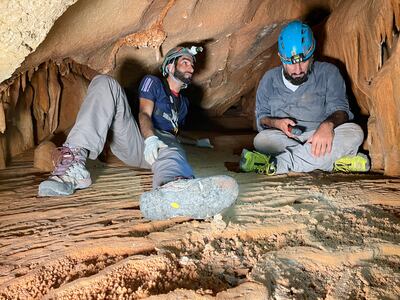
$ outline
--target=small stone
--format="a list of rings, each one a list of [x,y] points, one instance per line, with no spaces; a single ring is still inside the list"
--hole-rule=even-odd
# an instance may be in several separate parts
[[[52,158],[52,154],[55,149],[56,149],[56,145],[53,143],[49,141],[45,141],[40,144],[37,147],[34,152],[34,167],[40,170],[48,172],[52,171],[54,167]]]
[[[185,256],[184,256],[180,258],[179,263],[184,266],[188,264],[189,262],[189,258]]]

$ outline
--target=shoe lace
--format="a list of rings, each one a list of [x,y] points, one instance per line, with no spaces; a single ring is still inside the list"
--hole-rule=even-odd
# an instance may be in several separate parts
[[[255,151],[254,152],[255,155],[257,160],[263,163],[260,163],[254,164],[255,171],[260,174],[273,175],[275,174],[275,167],[273,162],[272,162],[270,157],[263,154],[259,152]]]
[[[350,168],[348,168],[352,165],[351,164],[337,163],[334,168],[334,171],[338,172],[349,173],[350,173]]]
[[[81,155],[75,151],[74,152],[71,148],[64,146],[55,149],[52,154],[52,158],[54,167],[55,167],[53,173],[52,171],[52,175],[59,176],[64,175],[73,163],[81,163],[85,162]]]
[[[254,167],[257,173],[262,174],[270,175],[274,175],[275,173],[275,169],[273,164],[269,162],[267,162],[263,165],[259,165],[255,166]]]

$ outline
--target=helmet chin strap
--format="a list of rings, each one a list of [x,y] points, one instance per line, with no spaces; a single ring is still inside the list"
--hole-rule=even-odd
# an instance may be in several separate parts
[[[181,86],[181,89],[183,89],[187,88],[188,84],[185,83],[181,80],[177,78],[170,72],[168,72],[169,76],[171,76],[172,79]]]
[[[188,83],[185,82],[181,79],[176,77],[174,74],[175,73],[176,69],[175,68],[174,73],[172,72],[171,71],[169,67],[168,70],[168,75],[171,76],[171,77],[176,83],[180,85],[180,89],[184,89],[188,87]]]

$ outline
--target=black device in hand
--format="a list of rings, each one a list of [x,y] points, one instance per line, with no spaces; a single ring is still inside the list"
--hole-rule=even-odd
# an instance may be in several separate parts
[[[298,136],[302,134],[303,133],[303,129],[299,126],[293,126],[289,125],[289,132],[290,132],[294,135]]]

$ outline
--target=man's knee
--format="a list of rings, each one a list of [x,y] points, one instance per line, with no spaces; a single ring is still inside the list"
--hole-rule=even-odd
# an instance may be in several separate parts
[[[254,146],[257,151],[261,151],[259,150],[266,147],[265,146],[268,144],[267,141],[266,134],[264,132],[260,132],[254,137],[253,144]]]
[[[335,133],[343,140],[342,142],[350,144],[355,147],[359,147],[363,142],[364,138],[364,133],[362,129],[358,124],[352,123],[346,123],[339,126],[335,129]]]
[[[255,137],[253,143],[256,150],[263,153],[275,154],[283,151],[287,145],[288,137],[279,130],[271,129],[267,129],[258,133]]]
[[[364,139],[364,133],[362,129],[359,125],[354,123],[350,123],[352,127],[352,129],[354,133],[355,140],[357,141],[357,144],[361,145],[363,143]]]
[[[96,75],[92,80],[89,86],[88,90],[88,94],[94,94],[97,96],[93,97],[96,101],[100,101],[103,103],[111,103],[114,105],[119,105],[117,104],[122,103],[127,101],[125,92],[122,87],[116,79],[111,76],[102,74],[100,75]],[[126,103],[123,104],[126,105]]]

